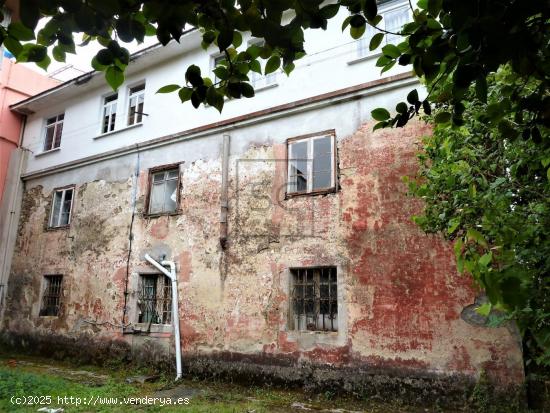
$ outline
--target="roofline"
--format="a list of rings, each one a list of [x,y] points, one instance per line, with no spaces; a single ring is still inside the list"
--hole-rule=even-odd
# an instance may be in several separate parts
[[[88,81],[93,77],[102,72],[96,70],[92,70],[60,84],[37,94],[15,103],[9,106],[10,110],[14,111],[21,114],[26,115],[30,114],[29,111],[24,109],[24,106],[30,103],[40,100],[45,97],[74,85],[78,85],[80,83],[84,83]],[[163,47],[160,42],[134,52],[130,56],[130,63],[139,57],[148,53],[153,50]],[[196,28],[192,28],[183,32],[182,36],[197,30]]]
[[[258,123],[331,105],[358,99],[385,91],[418,83],[417,79],[409,72],[378,79],[357,85],[279,105],[269,108],[204,125],[172,134],[163,136],[139,143],[119,148],[105,152],[26,173],[20,177],[25,181],[30,180],[74,169],[106,160],[183,141],[232,130],[240,126],[248,126]]]

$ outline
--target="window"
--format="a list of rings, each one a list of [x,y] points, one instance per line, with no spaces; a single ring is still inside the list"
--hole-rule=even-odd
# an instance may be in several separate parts
[[[171,280],[164,275],[141,275],[138,290],[138,323],[163,324],[170,324],[172,313],[172,291]]]
[[[287,194],[329,191],[335,187],[335,151],[334,147],[335,143],[334,134],[332,132],[325,134],[321,134],[304,138],[295,138],[288,141],[288,179]]]
[[[43,291],[41,307],[39,315],[42,316],[58,316],[59,312],[61,296],[62,279],[62,275],[45,275],[44,278],[44,289]]]
[[[212,71],[219,65],[220,65],[222,61],[225,61],[225,55],[221,54],[222,55],[216,55],[211,57],[212,61]],[[221,81],[215,74],[213,71],[214,85],[215,84]]]
[[[136,124],[141,123],[144,115],[143,110],[144,109],[145,83],[140,85],[136,86],[129,89],[129,93],[128,120],[128,126]]]
[[[73,187],[55,190],[53,196],[51,213],[49,226],[51,228],[64,227],[70,224],[72,204],[73,200],[74,190],[74,186]]]
[[[104,99],[103,116],[102,133],[106,133],[114,130],[116,121],[117,101],[118,95],[114,94],[109,96]]]
[[[378,27],[385,30],[396,33],[400,32],[404,24],[408,23],[411,19],[411,11],[408,3],[398,2],[387,5],[379,13],[383,18]],[[358,57],[364,57],[377,52],[375,51],[370,51],[369,46],[371,39],[379,31],[367,24],[367,28],[363,36],[356,42],[357,48],[357,53]],[[400,35],[385,34],[384,39],[380,47],[382,47],[386,44],[399,44],[404,40]]]
[[[291,295],[290,322],[292,330],[305,331],[338,331],[338,313],[337,290],[337,272],[335,267],[319,267],[317,268],[291,269]]]
[[[63,127],[64,118],[64,114],[61,114],[50,118],[46,120],[45,137],[43,151],[48,151],[60,147],[61,140]]]
[[[148,213],[153,215],[158,214],[172,213],[177,211],[179,196],[178,192],[179,182],[179,167],[175,166],[174,168],[159,170],[153,170],[150,174],[150,189]]]
[[[276,83],[277,74],[274,72],[267,75],[263,75],[260,73],[250,71],[248,75],[251,84],[256,90],[264,88],[271,85],[275,85]],[[249,42],[249,46],[256,46],[263,47],[266,41],[259,39],[257,39]]]

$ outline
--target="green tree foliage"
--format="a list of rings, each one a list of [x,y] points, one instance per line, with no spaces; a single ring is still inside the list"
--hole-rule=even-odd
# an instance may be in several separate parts
[[[524,335],[530,358],[540,364],[550,365],[550,241],[548,234],[550,227],[550,142],[547,129],[541,126],[540,135],[515,129],[515,125],[524,122],[523,111],[501,110],[511,107],[512,96],[519,100],[528,99],[539,90],[541,81],[533,78],[527,81],[507,67],[488,77],[486,98],[479,100],[475,85],[466,93],[463,113],[464,123],[459,128],[448,123],[436,124],[433,135],[423,139],[424,151],[419,155],[421,166],[418,176],[408,183],[413,194],[423,199],[426,205],[424,215],[415,217],[416,222],[427,232],[440,232],[453,241],[459,271],[472,275],[478,286],[486,292],[490,302],[477,310],[487,316],[492,308],[506,312],[506,318],[515,318]],[[443,106],[434,111],[434,118],[446,112],[447,108]],[[443,84],[441,88],[446,89],[449,85]]]

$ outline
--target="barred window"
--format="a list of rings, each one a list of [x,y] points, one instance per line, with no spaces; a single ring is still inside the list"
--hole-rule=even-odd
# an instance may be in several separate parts
[[[62,275],[44,275],[44,288],[42,298],[42,302],[40,311],[39,316],[58,316],[61,298]]]
[[[314,331],[338,331],[338,313],[337,290],[337,272],[335,267],[319,267],[311,268],[291,269],[291,318],[290,316],[291,329],[303,331],[305,330]]]
[[[172,289],[171,280],[167,277],[163,275],[151,275],[141,275],[140,278],[138,294],[138,323],[163,324],[170,324],[172,316]]]

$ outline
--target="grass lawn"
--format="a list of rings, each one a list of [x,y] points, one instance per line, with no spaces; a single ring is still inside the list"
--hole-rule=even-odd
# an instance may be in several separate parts
[[[430,409],[424,409],[393,405],[372,401],[359,401],[354,399],[332,398],[330,393],[314,395],[292,390],[277,389],[262,387],[247,387],[232,384],[187,380],[175,384],[168,378],[161,378],[153,383],[140,383],[128,384],[124,378],[141,373],[116,370],[101,369],[94,367],[76,367],[48,360],[11,355],[13,356],[0,356],[0,412],[37,412],[40,407],[56,408],[61,406],[67,412],[132,412],[136,411],[155,412],[218,412],[222,413],[245,412],[255,413],[270,412],[304,412],[308,411],[394,413],[435,411]],[[129,404],[131,398],[158,397],[155,406],[149,399],[148,404]],[[180,405],[169,405],[179,399]],[[189,404],[184,404],[186,396]]]

